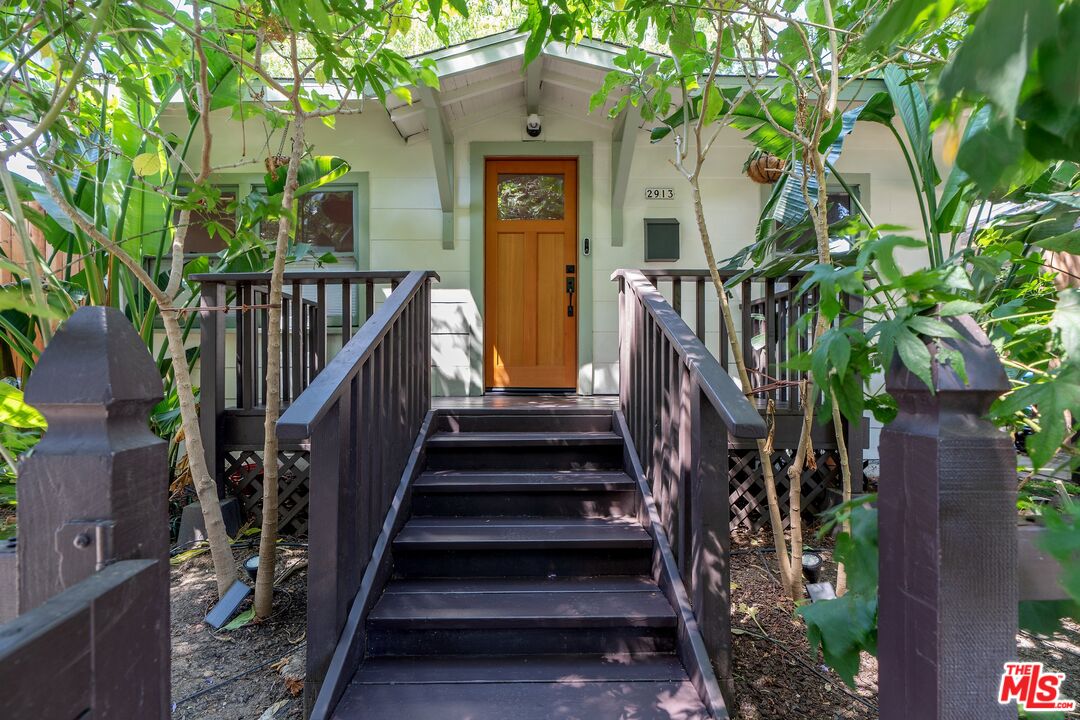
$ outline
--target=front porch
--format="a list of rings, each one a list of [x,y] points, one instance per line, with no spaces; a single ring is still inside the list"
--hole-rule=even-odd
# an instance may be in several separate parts
[[[440,340],[434,333],[430,287],[439,277],[433,272],[304,270],[287,272],[283,305],[282,397],[284,406],[313,399],[312,385],[330,366],[342,372],[364,342],[407,342],[400,353],[378,351],[386,356],[378,370],[369,369],[365,381],[374,393],[396,386],[404,372],[427,388],[425,397],[414,398],[418,414],[431,409],[481,413],[514,410],[542,413],[626,409],[631,391],[651,396],[660,388],[634,387],[632,378],[619,378],[624,396],[600,395],[487,393],[479,396],[430,397],[442,371],[432,360]],[[236,497],[245,516],[259,512],[262,494],[263,403],[267,332],[267,275],[259,273],[193,275],[201,283],[200,338],[201,417],[209,467],[214,468],[221,498]],[[774,469],[786,495],[786,467],[797,446],[802,413],[796,386],[802,375],[784,366],[794,351],[807,348],[806,323],[799,323],[812,301],[795,293],[801,274],[775,278],[748,276],[732,291],[732,302],[738,314],[738,333],[756,391],[751,401],[760,414],[770,416],[774,441]],[[638,281],[670,325],[677,325],[718,368],[729,383],[732,363],[727,335],[707,270],[645,270]],[[729,440],[731,525],[757,529],[765,523],[765,490],[753,442]],[[281,442],[281,531],[298,535],[307,532],[310,488],[310,444]],[[832,427],[815,424],[812,438],[818,466],[803,473],[803,497],[808,518],[833,503],[839,484],[840,465]],[[849,460],[856,489],[862,487],[863,450],[868,444],[864,428],[847,428]],[[394,313],[421,300],[404,296],[400,285],[406,282],[425,298],[403,339]],[[626,317],[619,331],[619,346],[657,342],[657,338],[636,337]],[[646,362],[668,362],[663,371],[670,373],[674,365],[642,346]],[[850,309],[855,310],[858,298],[847,298]],[[612,278],[625,289],[625,276]],[[742,402],[742,394],[736,392],[730,402]]]

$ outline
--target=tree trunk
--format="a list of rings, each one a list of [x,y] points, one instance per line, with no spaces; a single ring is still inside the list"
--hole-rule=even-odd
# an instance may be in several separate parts
[[[852,496],[851,471],[846,442],[843,431],[841,412],[836,400],[835,393],[830,390],[830,396],[832,407],[832,416],[841,468],[842,478],[842,499],[844,503],[850,502]],[[842,563],[838,563],[837,570],[837,581],[835,591],[838,597],[843,595],[846,591],[846,569]],[[850,533],[851,525],[849,520],[845,520],[842,526],[844,531]]]
[[[283,277],[288,246],[290,223],[288,213],[292,206],[297,185],[297,175],[300,158],[304,151],[304,121],[301,117],[295,124],[295,131],[282,199],[282,216],[279,221],[269,291],[266,382],[263,464],[263,497],[262,526],[259,550],[259,568],[256,579],[254,602],[256,617],[266,618],[272,613],[276,552],[278,515],[278,443],[276,435],[276,423],[280,415],[281,395],[281,310],[283,290]],[[300,302],[300,298],[294,298],[294,302]]]
[[[166,334],[176,385],[187,456],[193,482],[200,504],[215,573],[218,597],[222,597],[236,579],[235,562],[223,519],[216,482],[210,473],[207,465],[190,374],[188,369],[182,331],[176,314],[163,307],[161,313]]]

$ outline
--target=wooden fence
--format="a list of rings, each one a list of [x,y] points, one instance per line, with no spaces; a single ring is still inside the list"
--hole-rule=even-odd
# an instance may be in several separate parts
[[[33,453],[21,463],[18,484],[18,575],[11,575],[15,563],[1,563],[0,592],[18,605],[19,616],[0,626],[0,718],[167,718],[170,714],[170,663],[167,484],[169,475],[166,443],[148,429],[149,412],[163,396],[160,376],[142,340],[119,310],[95,307],[78,310],[64,324],[40,358],[26,388],[26,399],[43,413],[50,426]]]

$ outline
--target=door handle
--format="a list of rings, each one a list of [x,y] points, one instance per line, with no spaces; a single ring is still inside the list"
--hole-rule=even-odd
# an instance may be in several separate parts
[[[575,290],[575,278],[572,276],[566,278],[566,291],[568,295],[567,317],[574,317],[574,309],[573,298]]]

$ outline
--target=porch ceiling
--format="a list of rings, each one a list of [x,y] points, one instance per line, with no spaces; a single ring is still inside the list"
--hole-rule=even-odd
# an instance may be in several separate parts
[[[485,38],[479,43],[452,48],[427,55],[437,61],[440,77],[440,90],[432,94],[414,91],[411,105],[396,97],[388,99],[387,112],[401,136],[409,143],[429,140],[433,101],[437,106],[435,116],[445,122],[444,132],[451,137],[455,130],[505,112],[519,111],[523,118],[528,112],[568,114],[587,122],[609,126],[613,124],[602,110],[588,112],[589,98],[600,86],[606,73],[612,68],[615,51],[600,44],[566,48],[551,46],[526,71],[523,67],[524,35],[513,32]]]

